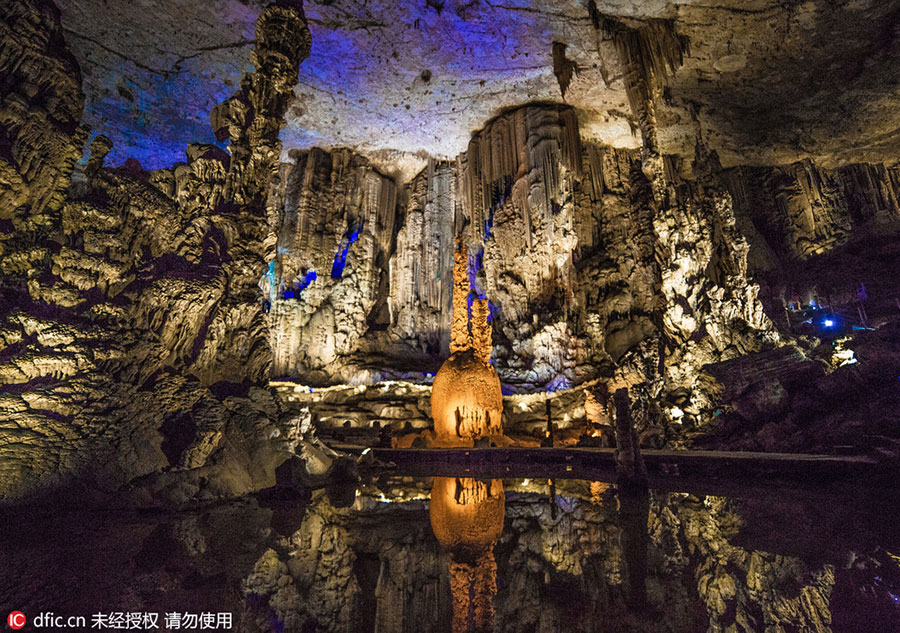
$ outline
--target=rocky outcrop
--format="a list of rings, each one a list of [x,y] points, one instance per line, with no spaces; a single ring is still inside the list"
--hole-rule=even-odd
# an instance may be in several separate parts
[[[2,84],[9,109],[4,121],[3,183],[11,196],[4,204],[2,331],[2,433],[9,439],[2,446],[0,494],[6,500],[80,479],[108,492],[138,477],[172,469],[138,494],[183,501],[193,496],[214,497],[247,492],[271,480],[277,451],[268,439],[277,434],[278,404],[259,384],[266,379],[271,357],[264,317],[256,292],[266,248],[265,200],[280,151],[277,137],[299,62],[308,51],[308,36],[300,7],[287,4],[266,9],[260,19],[254,58],[256,71],[246,77],[239,92],[214,114],[214,126],[232,140],[231,157],[212,146],[190,145],[186,163],[148,174],[135,165],[116,170],[101,167],[111,144],[104,136],[95,137],[86,166],[66,189],[84,133],[76,126],[81,107],[78,71],[62,47],[57,14],[43,3],[14,2],[5,6],[2,56],[11,80]],[[29,110],[12,106],[32,100]]]
[[[30,262],[41,259],[37,242],[52,233],[58,226],[60,209],[73,165],[80,156],[87,130],[79,126],[85,98],[81,91],[79,65],[64,46],[58,11],[49,1],[33,5],[23,2],[4,3],[0,31],[0,72],[3,78],[3,102],[0,118],[2,137],[0,144],[0,217],[3,221],[3,252],[11,256],[16,251],[16,270],[8,265],[3,275],[26,271]],[[18,234],[30,240],[11,239]]]
[[[268,272],[271,341],[275,356],[273,372],[276,376],[310,374],[315,383],[317,375],[341,375],[342,364],[358,350],[361,336],[370,329],[385,328],[390,322],[387,303],[388,263],[395,239],[398,192],[393,181],[379,173],[364,159],[347,150],[313,151],[295,155],[296,163],[291,170],[286,184],[284,206],[277,220],[278,250]]]
[[[826,253],[848,240],[855,229],[871,221],[896,225],[900,217],[900,168],[886,164],[854,164],[834,169],[823,169],[810,160],[782,167],[739,167],[726,171],[725,178],[728,188],[735,202],[735,211],[742,219],[749,220],[745,230],[759,238],[750,244],[761,252],[756,258],[760,268],[766,269],[777,265],[770,253],[785,259],[805,259],[813,255]]]

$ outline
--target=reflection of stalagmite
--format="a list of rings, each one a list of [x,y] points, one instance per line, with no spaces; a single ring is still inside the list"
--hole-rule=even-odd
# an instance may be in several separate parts
[[[451,558],[449,569],[453,608],[453,633],[486,633],[493,630],[494,607],[493,599],[497,591],[496,580],[497,568],[493,550],[502,532],[505,509],[505,502],[501,479],[482,481],[470,478],[436,477],[433,483],[430,506],[431,525],[436,537]]]
[[[649,493],[645,490],[638,490],[619,487],[619,520],[622,550],[625,563],[627,600],[630,609],[639,611],[645,608],[647,603],[647,591],[646,584],[648,560],[648,547],[649,541],[648,528],[649,506]]]
[[[476,299],[472,306],[471,335],[469,331],[468,306],[469,283],[467,273],[467,251],[465,245],[459,243],[455,258],[453,298],[453,314],[450,349],[451,355],[438,372],[433,382],[431,404],[437,442],[444,445],[472,442],[476,438],[501,434],[502,397],[498,375],[490,363],[492,329],[488,322],[489,306],[486,299]]]

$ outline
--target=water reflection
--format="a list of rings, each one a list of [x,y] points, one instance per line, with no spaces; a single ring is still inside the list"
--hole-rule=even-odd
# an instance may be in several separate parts
[[[502,534],[505,510],[505,499],[502,480],[498,479],[484,481],[467,477],[434,477],[430,500],[430,520],[433,532],[443,548],[450,556],[449,572],[452,597],[452,633],[486,633],[493,630],[494,612],[494,600],[497,590],[497,567],[493,550]]]
[[[625,563],[626,587],[626,600],[630,609],[643,612],[647,605],[647,591],[646,587],[649,543],[648,526],[650,503],[649,493],[645,491],[622,491],[618,494],[620,538]]]
[[[733,497],[670,493],[629,496],[603,482],[557,478],[550,480],[407,477],[389,473],[353,492],[323,489],[251,499],[195,511],[146,513],[48,509],[44,514],[0,516],[0,554],[7,582],[0,581],[0,599],[25,612],[85,615],[102,611],[227,611],[234,614],[235,630],[251,632],[413,633],[599,631],[692,633],[700,631],[878,633],[900,631],[900,540],[897,505],[890,493],[860,490],[770,490],[770,494]]]

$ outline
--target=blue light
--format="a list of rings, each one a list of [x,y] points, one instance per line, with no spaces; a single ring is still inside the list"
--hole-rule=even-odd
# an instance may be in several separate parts
[[[558,375],[546,385],[545,390],[547,393],[551,393],[571,388],[571,384],[565,376],[561,375]]]
[[[299,301],[302,291],[311,285],[311,283],[317,279],[317,274],[313,269],[305,273],[301,283],[295,284],[293,288],[287,289],[282,292],[282,297],[285,299],[297,298]]]
[[[831,327],[834,325],[834,321],[831,319],[825,319],[824,322],[823,321],[825,327]]]
[[[306,272],[302,282],[300,285],[299,290],[301,291],[310,285],[313,281],[317,279],[317,273],[313,270]]]
[[[342,239],[333,263],[331,275],[332,279],[340,279],[342,278],[350,246],[358,239],[362,225],[361,221],[356,228],[349,228]]]
[[[500,308],[494,304],[489,302],[489,312],[487,320],[490,323],[499,316],[500,312]]]

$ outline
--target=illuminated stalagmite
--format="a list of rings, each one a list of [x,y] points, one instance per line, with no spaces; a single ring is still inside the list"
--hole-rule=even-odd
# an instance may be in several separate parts
[[[497,592],[496,577],[497,568],[493,550],[502,533],[505,508],[505,500],[501,479],[485,481],[470,478],[436,477],[433,483],[430,506],[431,525],[437,539],[450,555],[450,578],[453,606],[453,633],[481,633],[493,630],[494,609],[493,599]]]
[[[438,372],[433,383],[431,403],[437,441],[441,445],[467,444],[476,438],[501,434],[502,397],[499,378],[495,370],[489,363],[491,351],[491,327],[488,321],[488,303],[486,299],[475,299],[472,306],[473,317],[470,330],[467,303],[469,288],[467,273],[467,248],[460,243],[455,256],[453,295],[453,314],[450,349],[451,355]]]

